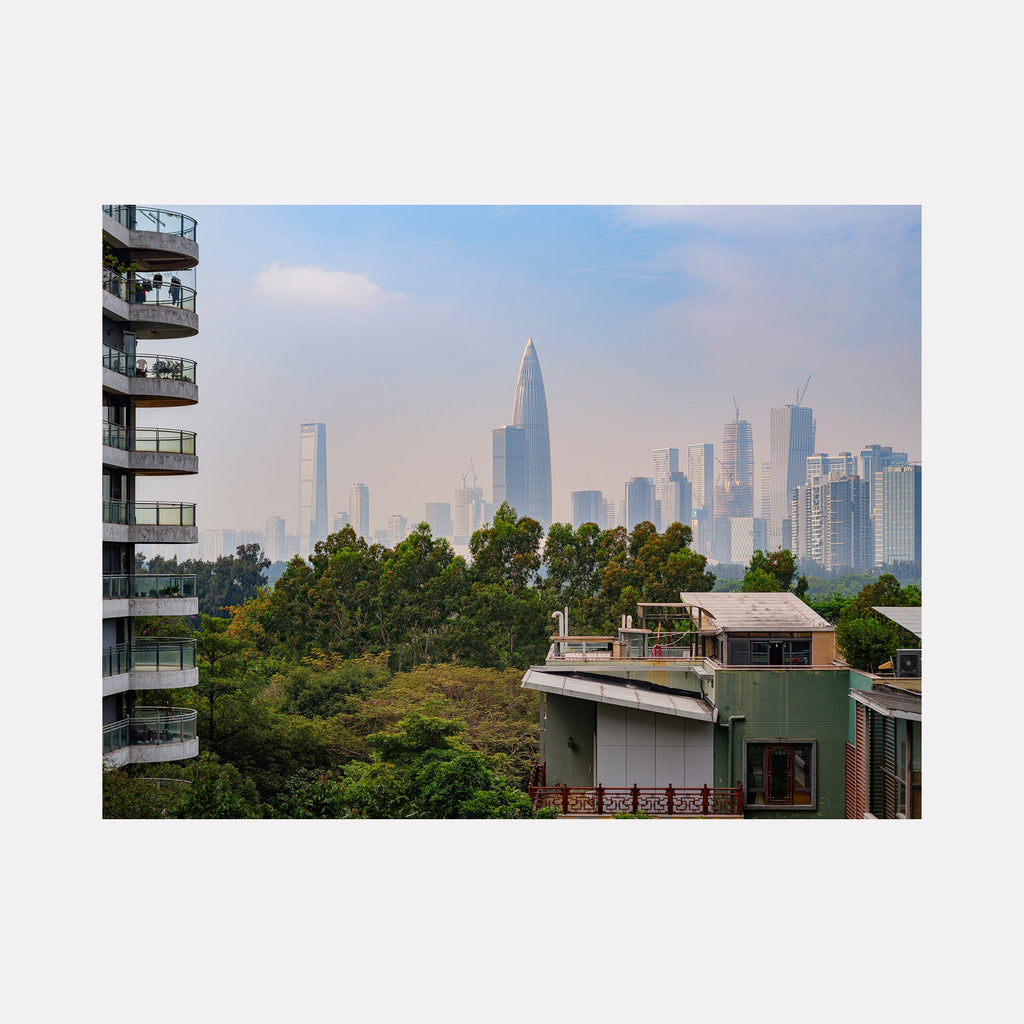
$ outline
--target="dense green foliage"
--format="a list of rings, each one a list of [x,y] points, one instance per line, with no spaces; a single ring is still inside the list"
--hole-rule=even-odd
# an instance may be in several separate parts
[[[237,555],[211,563],[150,560],[152,572],[197,572],[202,615],[188,629],[177,619],[137,619],[138,635],[191,635],[196,638],[200,685],[187,691],[139,691],[138,701],[196,707],[201,756],[191,762],[134,766],[104,773],[104,817],[532,817],[524,786],[539,753],[538,695],[520,686],[523,668],[543,661],[555,626],[551,612],[568,607],[571,634],[614,635],[622,615],[635,613],[637,602],[677,602],[681,591],[709,591],[717,582],[704,557],[692,552],[690,529],[677,523],[660,534],[647,522],[630,531],[553,523],[542,548],[540,525],[503,505],[489,524],[472,536],[470,564],[422,524],[393,549],[368,543],[348,527],[318,544],[311,559],[292,559],[272,587],[260,586],[267,563],[256,545],[239,546]],[[852,664],[875,667],[908,639],[870,610],[872,605],[920,603],[920,587],[885,574],[849,596],[833,589],[814,600],[789,551],[757,552],[736,586],[748,591],[793,590],[839,626],[840,643]]]
[[[230,607],[241,605],[267,583],[265,572],[271,563],[264,555],[258,544],[238,545],[235,556],[223,556],[212,562],[194,559],[178,562],[176,555],[169,560],[157,555],[144,564],[141,559],[137,570],[152,573],[191,574],[196,576],[196,590],[200,614],[228,617]]]

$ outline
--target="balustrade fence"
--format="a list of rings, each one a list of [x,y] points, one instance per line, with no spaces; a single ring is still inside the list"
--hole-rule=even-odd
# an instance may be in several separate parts
[[[538,776],[531,775],[529,794],[534,810],[549,806],[564,815],[603,815],[644,813],[653,816],[676,816],[691,817],[732,816],[743,817],[742,784],[730,788],[692,787],[607,787],[599,785],[594,787],[570,787],[563,785],[548,786],[534,783],[535,777],[543,778],[543,767]]]

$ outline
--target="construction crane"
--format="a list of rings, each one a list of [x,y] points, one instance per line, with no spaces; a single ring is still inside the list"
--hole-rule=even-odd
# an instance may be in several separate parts
[[[740,410],[734,393],[732,396],[736,414],[736,422],[740,422]]]
[[[802,391],[798,392],[798,394],[796,402],[796,406],[799,407],[809,385],[812,375],[809,375]]]
[[[477,484],[477,477],[472,458],[470,458],[470,463],[469,468],[466,472],[462,474],[462,479],[463,489],[466,489],[466,479],[469,474],[472,473],[473,481],[473,488],[475,491]]]

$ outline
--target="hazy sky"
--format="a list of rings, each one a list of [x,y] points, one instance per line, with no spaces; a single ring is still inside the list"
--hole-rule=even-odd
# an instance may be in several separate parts
[[[571,491],[592,486],[617,499],[628,476],[652,474],[652,448],[722,441],[723,424],[734,416],[733,395],[753,429],[756,464],[768,459],[769,409],[793,401],[812,375],[803,402],[816,412],[818,449],[833,453],[879,442],[921,456],[920,208],[848,206],[557,207],[182,206],[157,203],[195,215],[201,262],[195,273],[200,334],[162,347],[197,359],[201,404],[191,409],[145,411],[139,423],[196,430],[201,474],[180,480],[140,478],[141,497],[196,500],[200,527],[262,529],[267,514],[281,514],[296,533],[299,423],[319,420],[327,425],[329,517],[347,507],[348,487],[357,480],[371,488],[371,530],[382,528],[393,512],[419,522],[427,501],[449,501],[472,461],[487,501],[491,496],[491,429],[511,421],[515,378],[526,339],[533,336],[542,368],[550,418],[554,520],[569,520]]]

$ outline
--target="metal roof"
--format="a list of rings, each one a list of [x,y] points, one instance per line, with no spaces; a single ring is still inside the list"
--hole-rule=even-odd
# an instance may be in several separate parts
[[[875,611],[895,622],[921,639],[921,607],[877,606],[872,606]]]
[[[867,691],[857,690],[851,690],[851,698],[871,708],[878,713],[888,717],[901,718],[910,720],[921,721],[922,699],[920,695],[874,690]]]
[[[652,691],[623,682],[606,679],[582,678],[544,671],[529,669],[524,676],[522,682],[523,687],[585,700],[622,706],[638,710],[645,710],[713,723],[717,718],[717,710],[702,699],[683,695]]]
[[[727,631],[743,630],[768,632],[773,630],[802,631],[812,630],[833,631],[835,627],[794,594],[783,592],[753,593],[732,592],[712,593],[680,593],[681,602],[698,607],[713,618],[716,628]]]

